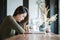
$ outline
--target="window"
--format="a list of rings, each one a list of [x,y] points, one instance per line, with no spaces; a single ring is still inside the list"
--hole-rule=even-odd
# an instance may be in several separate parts
[[[39,8],[41,5],[42,4],[43,4],[45,0],[36,0],[32,1],[34,0],[29,0],[29,25],[32,25],[35,32],[36,30],[38,32],[39,31],[39,27],[42,23],[42,19],[43,21],[42,16]]]

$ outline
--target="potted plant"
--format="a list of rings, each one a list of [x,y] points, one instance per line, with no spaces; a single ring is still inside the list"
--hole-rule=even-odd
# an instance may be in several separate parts
[[[50,9],[49,10],[47,6],[46,8],[45,2],[41,4],[39,8],[40,8],[43,19],[43,24],[45,24],[46,31],[47,33],[50,32],[50,25],[48,25],[52,23],[52,22],[56,21],[57,17],[57,14],[54,15],[49,18],[47,17],[48,15],[48,13]]]

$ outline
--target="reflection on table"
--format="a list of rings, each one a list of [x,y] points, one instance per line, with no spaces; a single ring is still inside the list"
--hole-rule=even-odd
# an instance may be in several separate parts
[[[30,33],[32,34],[20,34],[6,39],[7,40],[60,40],[60,35],[52,34],[50,34],[46,33],[48,34],[40,33],[34,33],[36,34],[32,33],[34,34]]]

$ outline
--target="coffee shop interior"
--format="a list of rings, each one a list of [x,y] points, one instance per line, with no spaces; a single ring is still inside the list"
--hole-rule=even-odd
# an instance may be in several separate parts
[[[3,22],[5,17],[9,15],[11,15],[12,16],[15,10],[18,6],[23,6],[27,8],[28,9],[29,19],[27,24],[26,27],[28,27],[29,31],[29,33],[21,34],[15,35],[5,39],[6,40],[60,40],[59,36],[60,38],[60,0],[0,0],[0,24]]]

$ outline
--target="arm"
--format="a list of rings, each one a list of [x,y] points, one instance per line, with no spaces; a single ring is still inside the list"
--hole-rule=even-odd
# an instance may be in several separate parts
[[[9,21],[11,28],[15,29],[16,30],[20,33],[25,33],[25,31],[16,21],[13,17],[9,16]]]

